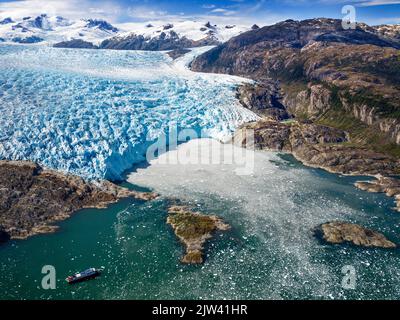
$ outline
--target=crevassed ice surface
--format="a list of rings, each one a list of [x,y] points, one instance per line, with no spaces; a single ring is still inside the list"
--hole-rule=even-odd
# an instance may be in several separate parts
[[[90,178],[120,179],[122,173],[135,163],[143,161],[147,147],[153,143],[161,133],[176,125],[177,129],[190,128],[202,133],[207,137],[222,138],[230,134],[240,123],[257,118],[254,114],[241,107],[235,97],[234,87],[243,79],[227,76],[199,74],[191,72],[184,67],[193,56],[206,49],[199,49],[175,63],[163,52],[150,52],[58,49],[38,46],[18,46],[0,45],[0,158],[16,160],[31,160],[52,168]]]

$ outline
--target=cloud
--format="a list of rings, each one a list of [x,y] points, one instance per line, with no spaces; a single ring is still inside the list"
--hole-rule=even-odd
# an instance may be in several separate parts
[[[167,11],[161,10],[157,8],[153,7],[141,6],[138,6],[134,7],[129,7],[125,10],[125,14],[131,18],[135,20],[149,20],[161,18],[169,16]],[[176,17],[171,15],[170,17]]]
[[[221,14],[226,16],[230,16],[236,14],[237,12],[237,11],[225,9],[223,8],[216,8],[211,11],[211,13],[217,14]]]
[[[296,0],[287,0],[285,1],[292,4],[297,3],[301,5],[302,4],[309,3],[307,4],[317,3],[329,5],[341,4],[345,5],[347,4],[354,5],[358,7],[370,7],[386,5],[393,5],[400,4],[400,0],[315,0],[304,0],[300,1]]]
[[[212,9],[216,7],[216,5],[212,4],[206,4],[202,5],[202,8],[205,9]]]
[[[400,4],[400,1],[398,0],[370,0],[368,1],[363,1],[357,4],[357,6],[361,6],[366,7],[374,6],[389,5]]]
[[[18,19],[26,16],[37,15],[44,13],[51,15],[62,15],[65,17],[72,19],[76,19],[88,17],[109,19],[111,21],[117,20],[122,11],[123,12],[121,7],[111,2],[102,2],[100,5],[98,2],[89,0],[70,0],[66,1],[54,0],[22,0],[18,1],[12,1],[0,2],[0,17],[4,18],[7,17]]]

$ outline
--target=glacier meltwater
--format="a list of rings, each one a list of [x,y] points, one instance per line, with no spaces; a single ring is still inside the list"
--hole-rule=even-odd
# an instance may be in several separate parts
[[[154,52],[56,49],[42,46],[0,45],[0,159],[31,160],[51,168],[93,179],[120,179],[123,172],[144,159],[146,148],[171,127],[201,131],[205,136],[220,139],[232,133],[235,128],[243,122],[256,119],[254,114],[240,106],[235,96],[235,87],[244,79],[228,76],[193,73],[186,68],[187,63],[196,55],[208,48],[197,49],[175,62],[164,52]]]

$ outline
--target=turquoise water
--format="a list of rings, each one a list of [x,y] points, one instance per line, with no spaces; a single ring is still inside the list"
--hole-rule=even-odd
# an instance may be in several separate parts
[[[305,193],[301,188],[293,197],[299,212],[305,203],[309,208],[309,213],[302,213],[302,220],[298,220],[298,212],[292,212],[293,220],[289,221],[284,206],[278,216],[268,210],[262,215],[250,216],[245,207],[228,198],[222,198],[213,192],[195,196],[193,201],[188,197],[187,201],[204,212],[211,212],[219,215],[233,226],[230,232],[217,235],[207,248],[206,263],[202,266],[183,266],[179,262],[183,249],[166,223],[166,203],[163,199],[148,203],[125,200],[104,210],[83,210],[60,224],[60,231],[54,234],[37,236],[25,241],[13,241],[0,248],[0,283],[2,299],[376,299],[400,299],[400,254],[398,250],[390,251],[374,249],[365,250],[349,246],[325,246],[313,238],[310,228],[328,217],[314,213],[314,199],[316,195],[327,205],[326,211],[335,211],[330,202],[339,203],[341,208],[347,208],[348,215],[343,214],[345,218],[383,232],[394,241],[400,242],[398,234],[399,220],[398,214],[390,210],[394,201],[382,195],[369,194],[355,189],[352,185],[356,178],[342,177],[318,170],[305,168],[290,157],[275,157],[272,163],[286,174],[306,173],[314,182]],[[67,275],[90,266],[105,268],[104,274],[95,280],[72,286],[67,285],[64,280]],[[57,272],[57,289],[47,291],[40,288],[42,265],[53,265]],[[356,290],[344,290],[341,286],[341,269],[345,264],[356,267],[358,277]],[[280,231],[283,224],[286,232]]]

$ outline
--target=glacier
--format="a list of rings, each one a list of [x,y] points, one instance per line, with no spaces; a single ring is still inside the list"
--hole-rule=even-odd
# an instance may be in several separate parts
[[[98,179],[121,180],[124,172],[137,163],[144,161],[147,148],[162,134],[167,132],[173,125],[180,129],[193,129],[209,138],[222,139],[230,135],[240,124],[258,119],[256,115],[242,107],[235,97],[235,89],[238,84],[248,80],[231,76],[195,73],[186,68],[193,57],[210,48],[198,48],[175,62],[164,52],[155,52],[57,49],[43,46],[11,45],[0,44],[0,159],[21,160],[31,160],[50,168],[78,175],[86,179]]]

